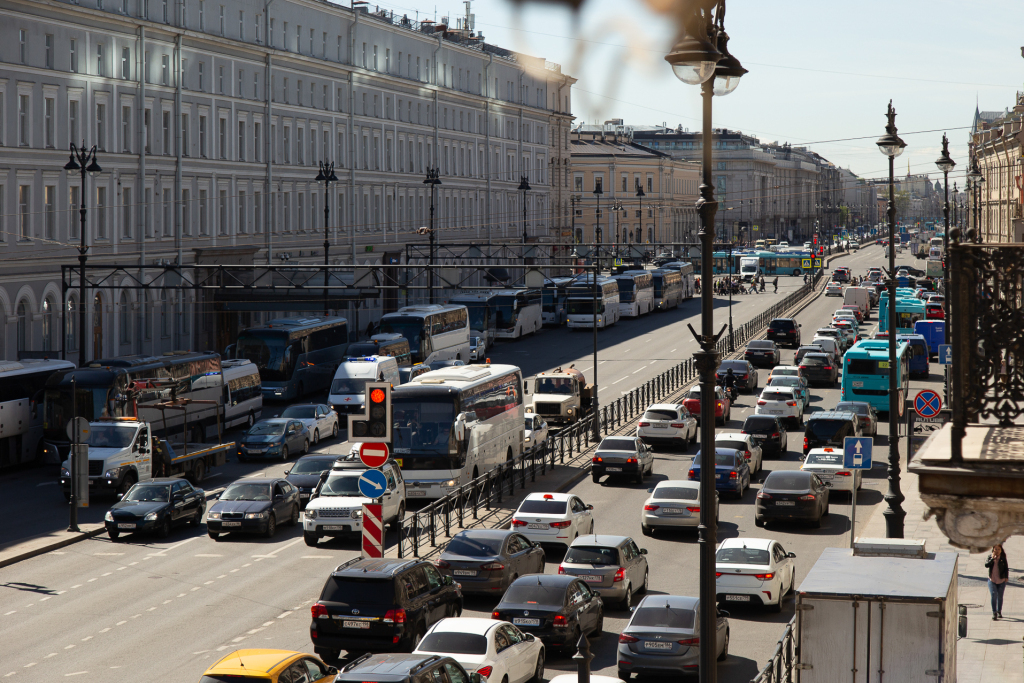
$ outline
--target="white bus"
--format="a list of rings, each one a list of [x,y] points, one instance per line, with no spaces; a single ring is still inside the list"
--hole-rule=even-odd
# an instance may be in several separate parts
[[[644,270],[631,270],[612,277],[617,283],[619,291],[619,307],[620,317],[631,317],[635,318],[650,313],[654,306],[654,289],[653,280],[650,273]]]
[[[587,274],[577,278],[568,288],[568,304],[567,327],[572,328],[594,328],[594,310],[595,288],[593,275]],[[608,327],[616,323],[620,317],[619,308],[619,290],[617,282],[611,278],[599,276],[596,281],[597,318],[596,323],[598,328]]]
[[[543,299],[542,314],[542,320],[545,325],[561,326],[566,321],[567,311],[567,288],[574,279],[570,277],[553,277],[545,280],[542,292]]]
[[[515,339],[528,334],[534,334],[542,328],[542,293],[540,289],[508,289],[495,292],[489,303],[494,321],[496,338]]]
[[[75,366],[72,362],[60,360],[27,359],[19,362],[0,361],[0,470],[35,461],[42,455],[43,447],[42,440],[44,428],[44,389],[48,378],[55,372],[61,370],[72,370]],[[53,463],[59,463],[59,458],[53,453]]]
[[[453,304],[442,305],[420,305],[403,307],[396,312],[384,315],[380,321],[378,332],[400,334],[409,341],[413,364],[420,363],[428,364],[440,360],[461,360],[468,362],[470,358],[468,312],[466,306]]]
[[[437,499],[497,466],[522,454],[524,447],[524,414],[522,373],[518,367],[507,365],[468,365],[450,367],[426,373],[394,389],[391,396],[394,425],[392,453],[404,473],[407,498]]]
[[[227,429],[243,423],[249,428],[261,417],[263,404],[262,386],[258,367],[248,359],[224,359],[221,364],[225,388],[225,405],[224,428]]]
[[[655,269],[651,274],[654,286],[654,307],[659,310],[668,310],[677,307],[682,299],[683,290],[682,279],[678,271],[667,269]]]
[[[691,298],[695,295],[695,269],[693,264],[689,262],[679,261],[665,264],[661,268],[678,271],[682,281],[682,300],[687,300]]]
[[[493,307],[491,303],[495,294],[492,290],[483,292],[465,293],[449,299],[448,303],[466,306],[469,319],[470,335],[482,338],[486,349],[492,348],[495,337],[495,323]]]

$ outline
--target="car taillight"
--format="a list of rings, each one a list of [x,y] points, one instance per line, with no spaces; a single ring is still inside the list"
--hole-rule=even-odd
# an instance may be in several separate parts
[[[788,401],[787,400],[786,405],[792,407],[796,406],[796,402],[794,401]]]
[[[476,670],[475,674],[476,673],[483,678],[489,677],[493,671],[492,666],[485,666]]]
[[[748,374],[746,374],[742,376],[741,379],[746,380],[749,378]]]
[[[808,495],[801,496],[800,495],[799,500],[807,501],[816,500],[816,497],[812,494],[806,494]]]
[[[721,408],[722,406],[723,405],[721,400],[717,400],[719,401],[716,401],[716,407]]]
[[[765,574],[755,574],[754,577],[761,580],[770,580],[774,578],[774,573],[767,573]]]
[[[696,473],[694,469],[690,469],[688,472],[688,478],[691,479],[695,479],[696,477]]]
[[[404,624],[406,621],[406,611],[403,609],[399,609],[395,610],[393,609],[386,612],[383,618],[383,623],[396,624]]]
[[[513,527],[526,526],[528,523],[525,521],[513,518],[511,524]]]
[[[851,476],[851,472],[845,471],[840,471],[836,473],[839,476]]]
[[[633,643],[638,642],[638,638],[628,635],[624,634],[620,634],[618,642],[623,643]]]
[[[493,619],[497,620],[501,620],[501,616],[499,611],[493,611],[491,617]]]
[[[450,568],[450,564],[446,561],[442,560],[437,560],[435,563],[436,567],[443,569],[447,569]]]
[[[558,522],[552,522],[548,525],[553,528],[564,528],[568,527],[573,523],[570,521],[562,521]]]
[[[671,423],[671,427],[674,428],[681,428],[685,427],[685,423]]]
[[[800,364],[799,369],[803,370],[807,369],[807,366],[803,365],[801,365]]]
[[[592,460],[592,462],[597,463],[601,463],[603,462],[603,458],[599,457],[593,457]]]
[[[824,366],[823,369],[829,370],[833,369],[832,366]]]
[[[766,401],[762,400],[758,400],[757,404],[760,405],[766,405]]]
[[[721,572],[716,572],[716,578],[720,578],[722,574]]]
[[[568,624],[567,617],[560,615],[555,615],[553,622],[553,626],[558,627],[566,627]]]
[[[736,479],[739,477],[738,476],[737,472],[733,471],[734,472],[730,472],[729,478],[732,479]]]
[[[700,642],[699,636],[692,638],[686,638],[678,640],[677,642],[682,645],[694,646],[698,646]]]
[[[635,458],[628,458],[626,462],[628,464],[635,464],[637,463],[637,459]]]
[[[564,567],[565,566],[559,565],[558,570],[558,574],[562,575],[566,574],[566,571]]]
[[[645,427],[650,426],[650,423],[648,422],[639,422],[638,425],[640,427]]]
[[[764,500],[768,499],[772,499],[771,495],[763,491],[761,491],[757,494],[756,498]]]
[[[613,578],[613,582],[620,582],[624,580],[625,576],[625,571],[623,567],[619,567],[616,571]]]
[[[808,438],[804,436],[803,443],[803,447],[805,451],[807,450],[809,445]]]
[[[322,618],[328,618],[329,616],[326,606],[320,603],[314,603],[311,607],[311,615],[313,619]]]
[[[744,452],[744,456],[747,460],[751,459],[752,455],[750,451],[749,450],[745,450]]]
[[[778,432],[771,434],[772,439],[773,438],[779,438],[781,434]]]
[[[645,505],[643,509],[646,511],[653,511],[657,510],[661,506],[653,504],[647,504],[649,505]]]
[[[481,565],[481,570],[492,571],[502,570],[506,567],[504,565],[498,562],[492,562]]]
[[[697,507],[688,507],[686,508],[688,512],[695,513],[699,513],[701,508],[699,506]]]

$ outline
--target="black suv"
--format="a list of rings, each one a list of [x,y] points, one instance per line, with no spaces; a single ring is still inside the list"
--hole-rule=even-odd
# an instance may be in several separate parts
[[[762,448],[762,457],[783,457],[788,449],[788,434],[782,419],[777,416],[756,414],[747,416],[740,433],[752,435],[757,438]]]
[[[862,436],[859,417],[855,412],[831,410],[812,413],[805,418],[805,430],[803,444],[803,452],[805,456],[812,448],[833,447],[843,449],[845,437]]]
[[[767,339],[774,341],[780,346],[785,343],[790,345],[794,348],[798,348],[801,344],[800,326],[793,318],[777,318],[772,320],[769,324],[766,335]]]
[[[394,558],[373,559],[355,558],[335,568],[327,580],[318,601],[312,605],[310,633],[315,653],[326,661],[338,659],[341,650],[371,652],[413,651],[428,628],[440,619],[460,615],[463,608],[463,598],[460,588],[451,577],[441,575],[434,565],[426,561]]]
[[[425,654],[364,654],[344,667],[334,680],[337,683],[360,683],[371,680],[383,683],[480,683],[482,679],[478,673],[468,674],[458,662],[449,656]]]

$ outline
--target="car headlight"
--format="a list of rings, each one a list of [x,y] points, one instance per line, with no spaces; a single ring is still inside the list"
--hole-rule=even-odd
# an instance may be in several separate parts
[[[104,516],[104,520],[108,522],[112,522],[114,521],[113,517],[112,512],[108,511]]]
[[[257,512],[253,513],[245,513],[245,519],[262,519],[267,516],[267,512]]]
[[[273,444],[268,446],[268,452],[270,452],[279,451],[281,447],[281,444]]]
[[[144,517],[145,521],[155,521],[158,517],[158,513],[156,512],[151,512]]]
[[[362,509],[353,509],[350,513],[351,518],[356,519],[361,519],[363,513]]]
[[[63,478],[70,478],[70,473],[68,469],[64,467],[62,467],[60,471],[60,477]]]
[[[305,514],[306,518],[312,520],[317,518],[317,510],[313,509],[306,509]]]
[[[121,472],[122,466],[111,468],[106,471],[104,475],[107,479],[113,478],[117,478]]]
[[[211,511],[208,515],[208,519],[220,519],[221,517],[221,512],[215,511]]]
[[[530,436],[526,436],[525,438],[525,442],[528,443],[531,441],[531,437]]]
[[[443,482],[442,485],[444,487],[452,487],[456,486],[457,482],[454,479],[450,479],[450,480]]]

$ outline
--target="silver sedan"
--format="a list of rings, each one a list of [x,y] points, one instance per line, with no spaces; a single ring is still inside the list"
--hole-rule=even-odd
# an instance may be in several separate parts
[[[657,487],[649,489],[650,497],[645,501],[641,514],[641,528],[644,535],[651,536],[656,528],[697,528],[700,517],[700,482],[685,480],[666,480],[658,483]],[[715,519],[718,520],[718,492],[715,491]]]

